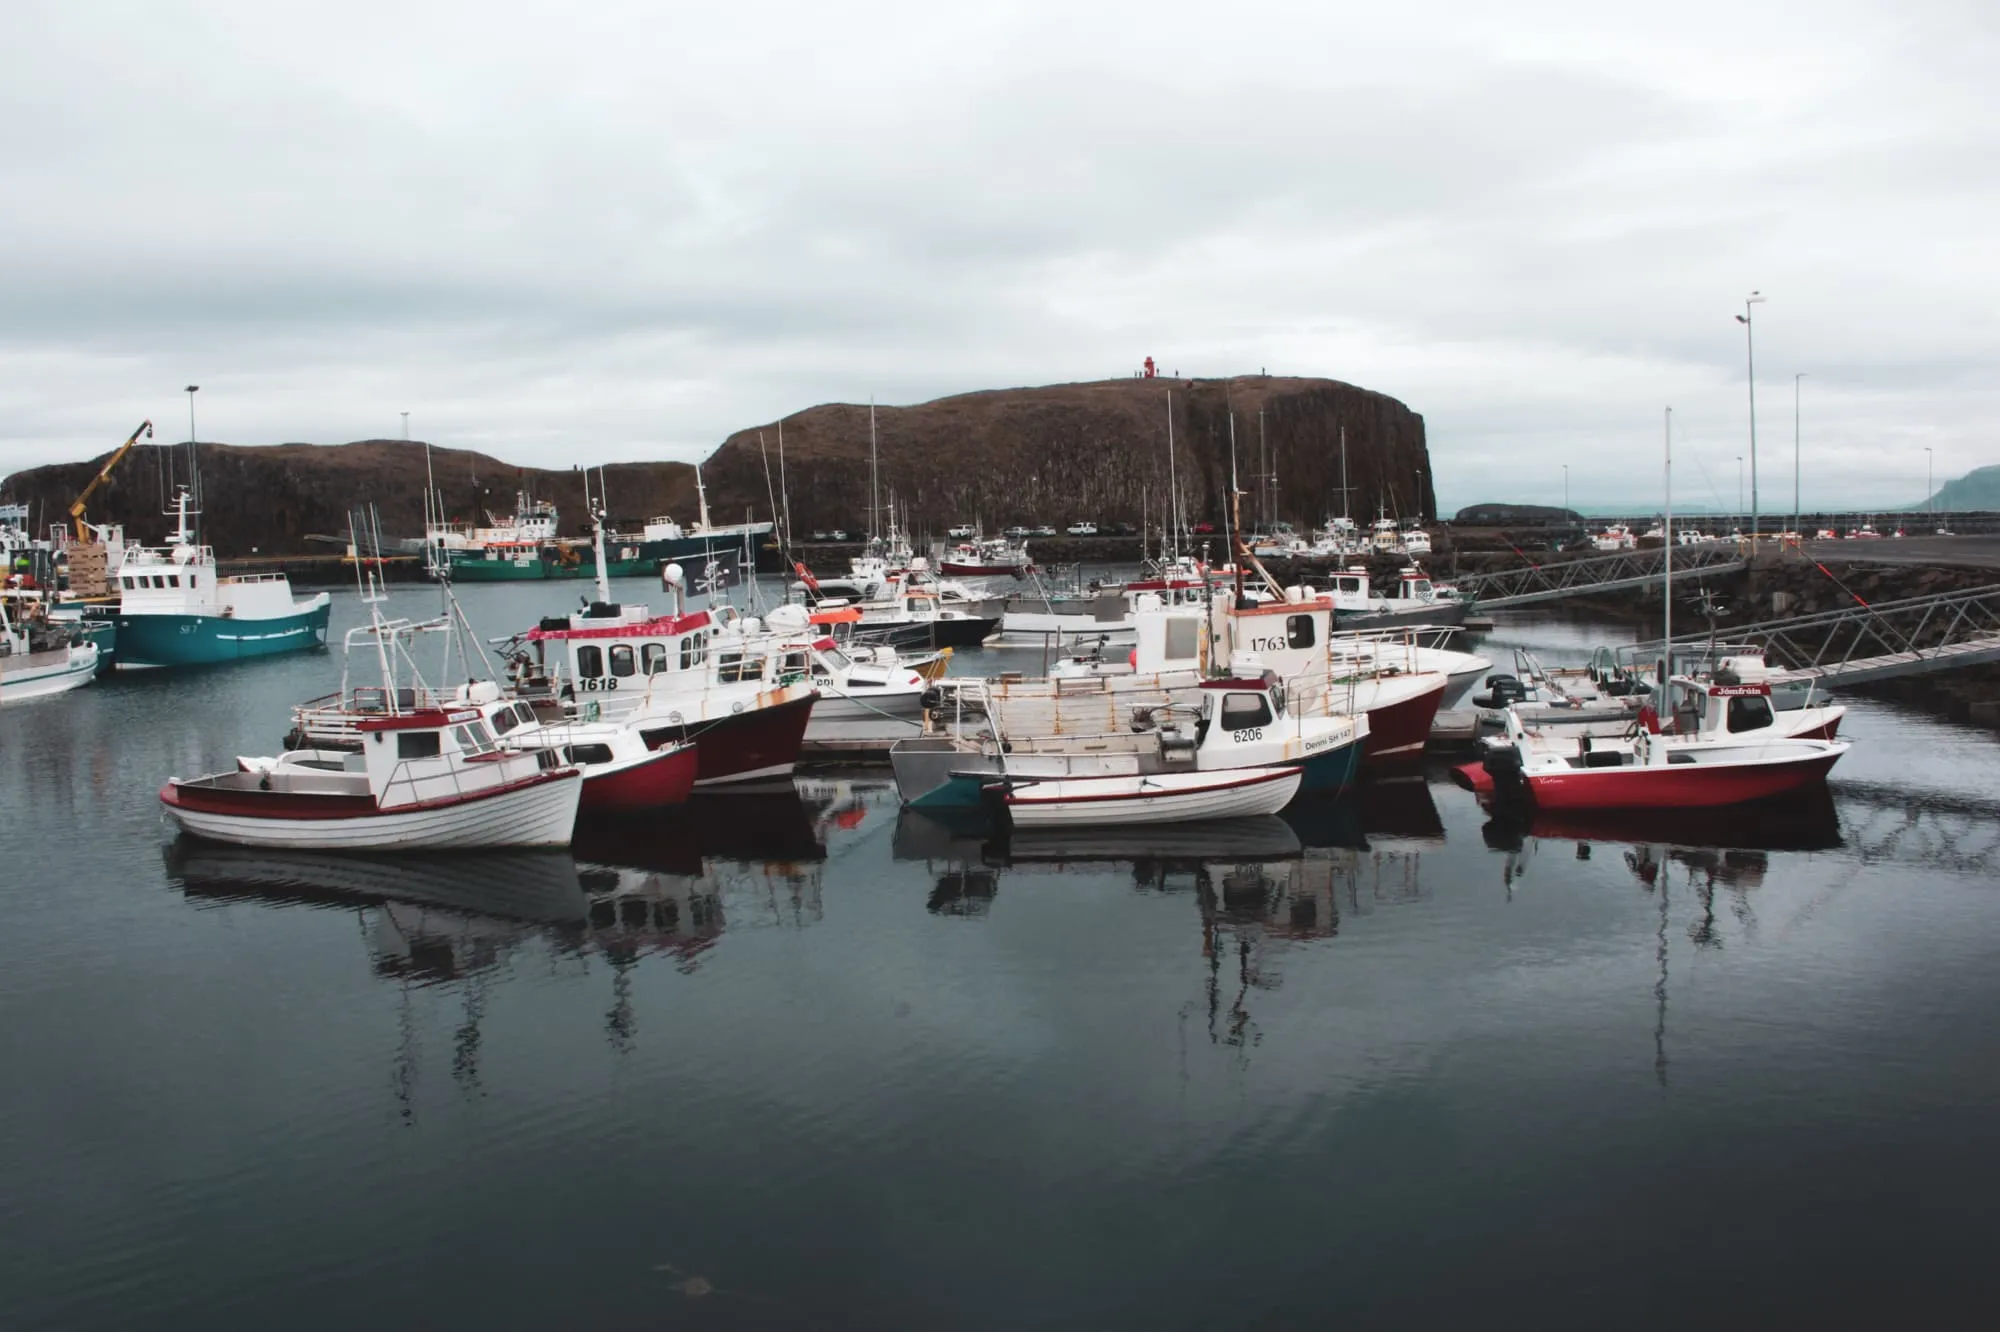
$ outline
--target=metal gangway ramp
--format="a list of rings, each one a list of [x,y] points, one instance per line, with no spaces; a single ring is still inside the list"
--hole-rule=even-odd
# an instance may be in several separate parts
[[[1609,555],[1530,566],[1484,574],[1456,576],[1453,585],[1482,611],[1499,609],[1660,583],[1665,577],[1665,547],[1654,547]],[[1734,543],[1706,542],[1676,548],[1673,553],[1673,573],[1676,578],[1710,576],[1740,571],[1746,567],[1744,556]]]
[[[1902,676],[2000,662],[2000,585],[1846,608],[1728,628],[1717,636],[1706,633],[1674,637],[1676,659],[1687,649],[1711,645],[1713,657],[1760,652],[1771,666],[1771,683],[1861,684]],[[1630,650],[1638,661],[1657,661],[1665,645],[1659,640]]]

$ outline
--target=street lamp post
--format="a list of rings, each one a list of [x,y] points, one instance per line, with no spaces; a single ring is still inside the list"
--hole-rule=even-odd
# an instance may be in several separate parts
[[[1742,455],[1736,455],[1739,468],[1738,507],[1736,518],[1739,535],[1744,506],[1744,459]]]
[[[408,441],[410,437],[409,432],[409,419],[410,413],[402,410],[401,414],[403,426],[403,440]]]
[[[1800,385],[1807,372],[1797,372],[1794,377],[1795,383],[1795,455],[1794,518],[1792,529],[1796,537],[1802,537],[1800,526],[1801,506],[1800,493]]]
[[[1569,468],[1567,464],[1562,464],[1563,480],[1563,496],[1564,522],[1568,521],[1569,499]]]
[[[1926,483],[1927,505],[1927,514],[1934,519],[1935,509],[1935,496],[1933,486],[1934,472],[1933,465],[1934,459],[1932,447],[1926,446],[1924,450],[1927,458],[1927,479]]]
[[[1764,301],[1759,291],[1754,291],[1745,299],[1745,314],[1735,317],[1745,326],[1750,426],[1750,499],[1751,537],[1754,543],[1758,532],[1758,501],[1757,488],[1754,353],[1753,306]]]

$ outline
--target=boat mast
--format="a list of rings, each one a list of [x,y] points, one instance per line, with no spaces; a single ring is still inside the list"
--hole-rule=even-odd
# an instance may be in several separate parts
[[[1179,555],[1179,536],[1180,499],[1177,482],[1173,425],[1172,392],[1167,390],[1167,436],[1169,459],[1169,470],[1170,500],[1168,512],[1163,518],[1163,524],[1172,526],[1172,549],[1171,554],[1163,550],[1163,558],[1177,559]]]
[[[1672,555],[1673,551],[1671,455],[1671,422],[1672,410],[1670,406],[1664,408],[1664,459],[1663,584],[1663,635],[1665,639],[1664,672],[1671,676],[1672,620],[1671,602],[1672,592]]]
[[[1351,524],[1351,516],[1349,508],[1349,491],[1347,465],[1347,455],[1344,423],[1339,427],[1339,439],[1342,491],[1343,502],[1342,517]]]
[[[879,538],[879,469],[875,403],[871,397],[869,410],[870,430],[871,495],[870,512],[870,545],[874,544]]]
[[[600,469],[598,504],[591,506],[589,499],[588,472],[585,473],[586,504],[591,510],[593,521],[593,542],[595,561],[595,583],[599,602],[608,604],[611,600],[608,578],[604,520],[602,473]],[[702,504],[702,527],[707,526],[705,498]]]
[[[709,527],[709,513],[705,493],[705,488],[702,481],[700,466],[698,462],[694,467],[694,472],[698,495],[698,526],[705,533]]]

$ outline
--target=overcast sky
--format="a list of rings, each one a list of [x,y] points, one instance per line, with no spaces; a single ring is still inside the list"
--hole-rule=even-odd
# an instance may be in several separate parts
[[[1928,445],[1940,479],[2000,458],[1994,426],[2000,342],[2000,7],[1987,2],[1326,5],[664,5],[350,0],[342,5],[13,0],[0,8],[0,254],[0,471],[104,451],[148,415],[182,439],[193,382],[202,439],[336,442],[400,432],[532,463],[703,456],[730,431],[828,400],[912,402],[962,390],[1127,375],[1150,353],[1169,371],[1329,375],[1392,394],[1427,417],[1440,503],[1559,498],[1616,500],[1657,496],[1662,406],[1675,405],[1684,501],[1730,504],[1749,439],[1741,303],[1753,287],[1764,508],[1790,507],[1794,372],[1802,372],[1806,504],[1906,503],[1922,495]]]

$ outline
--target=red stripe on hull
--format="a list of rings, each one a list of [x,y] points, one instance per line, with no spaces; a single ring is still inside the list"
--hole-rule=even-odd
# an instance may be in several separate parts
[[[1422,694],[1367,711],[1369,733],[1364,742],[1363,763],[1386,761],[1420,755],[1429,738],[1444,693],[1444,683],[1441,679],[1438,686]]]
[[[698,756],[697,783],[709,784],[777,771],[788,772],[796,765],[816,695],[772,707],[758,708],[707,722],[644,728],[641,733],[648,746],[658,748],[670,743],[694,742]]]
[[[588,813],[629,813],[685,804],[692,791],[699,769],[699,749],[693,746],[656,751],[653,757],[639,764],[596,775],[586,768],[580,808]]]
[[[1836,753],[1790,763],[1745,765],[1738,767],[1698,764],[1596,769],[1532,776],[1527,779],[1533,801],[1542,809],[1710,808],[1748,803],[1796,790],[1823,779],[1840,755]]]

